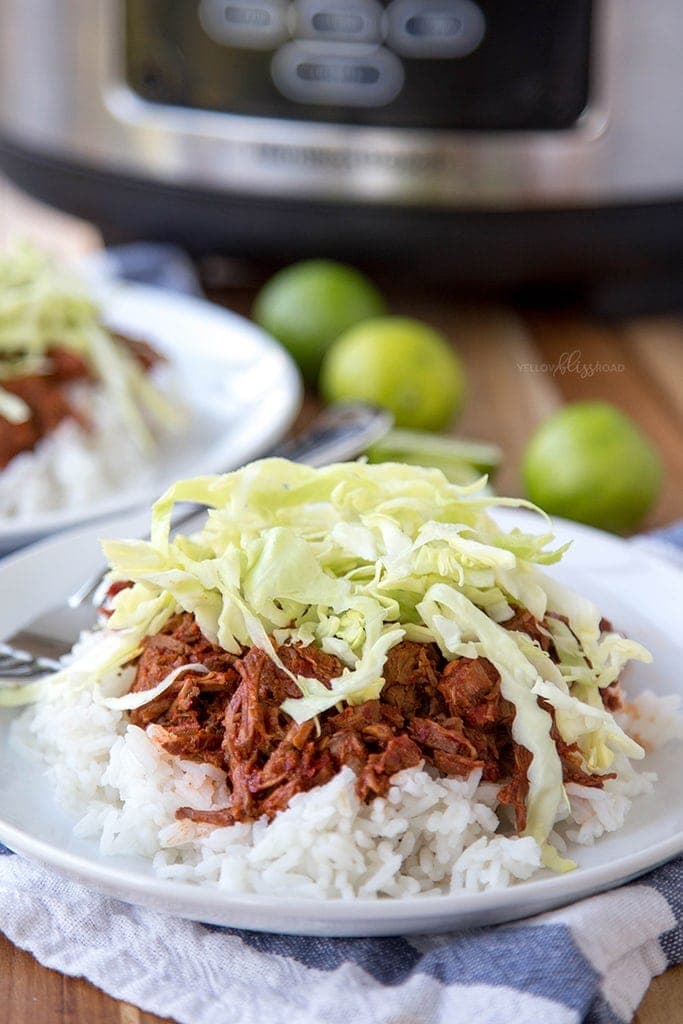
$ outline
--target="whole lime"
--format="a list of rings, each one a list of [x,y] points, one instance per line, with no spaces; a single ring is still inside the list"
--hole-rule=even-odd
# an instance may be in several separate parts
[[[406,317],[381,317],[358,324],[336,340],[324,357],[320,377],[320,389],[327,401],[365,400],[387,408],[394,414],[396,426],[428,430],[438,430],[448,426],[464,404],[465,376],[461,361],[447,340],[439,333],[424,323]]]
[[[522,472],[527,492],[531,500],[548,512],[614,532],[624,532],[635,528],[653,505],[660,491],[662,480],[662,465],[657,451],[630,418],[610,403],[599,401],[584,401],[567,405],[541,425],[529,443],[523,458]]]
[[[322,358],[329,345],[343,332],[360,321],[383,314],[387,308],[383,296],[367,277],[352,267],[329,260],[318,259],[299,262],[276,273],[263,287],[257,295],[252,313],[255,321],[276,338],[287,348],[301,369],[306,380],[311,384],[315,383]]]

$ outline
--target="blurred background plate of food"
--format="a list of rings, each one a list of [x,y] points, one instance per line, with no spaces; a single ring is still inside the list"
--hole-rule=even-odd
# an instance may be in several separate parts
[[[94,275],[87,286],[75,273],[32,246],[20,245],[0,256],[0,550],[9,550],[52,532],[128,508],[154,497],[182,474],[200,475],[235,467],[271,446],[284,433],[299,409],[301,391],[300,376],[288,355],[257,326],[198,297]]]

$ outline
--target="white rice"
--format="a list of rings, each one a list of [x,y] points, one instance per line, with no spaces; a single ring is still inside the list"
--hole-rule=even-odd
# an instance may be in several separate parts
[[[135,480],[138,484],[144,481],[143,474],[152,472],[153,462],[138,449],[121,417],[120,411],[103,389],[81,384],[70,389],[70,398],[92,426],[92,430],[84,430],[74,419],[66,419],[53,431],[40,440],[34,449],[16,455],[0,473],[0,518],[26,519],[57,509],[77,508],[100,499]]]
[[[624,709],[615,715],[618,722],[624,730],[641,744],[646,751],[656,749],[671,741],[683,741],[683,718],[680,713],[681,709],[681,699],[678,695],[658,696],[651,691],[646,690],[632,698]]]
[[[509,809],[496,808],[497,785],[481,782],[479,771],[464,779],[439,778],[421,766],[395,774],[388,796],[362,804],[354,792],[355,774],[346,767],[326,785],[296,796],[270,825],[264,820],[220,828],[175,819],[175,811],[184,805],[209,811],[229,804],[225,773],[215,767],[181,760],[167,754],[154,743],[154,725],[145,731],[127,723],[127,715],[93,702],[90,690],[48,695],[16,720],[12,740],[24,753],[44,761],[59,804],[77,820],[76,836],[98,838],[103,855],[137,855],[150,859],[158,876],[211,886],[232,893],[254,893],[327,898],[427,896],[461,890],[477,891],[505,887],[529,878],[541,868],[540,850],[534,839],[501,833],[509,823]],[[589,844],[604,833],[621,828],[634,798],[652,791],[657,776],[651,772],[637,772],[625,756],[616,760],[617,779],[608,781],[602,790],[568,784],[571,812],[552,836],[561,850],[569,843]],[[683,737],[683,724],[669,700],[642,693],[635,705],[645,709],[653,732],[662,729],[665,720],[676,720],[667,737]],[[127,690],[131,678],[120,674],[108,681],[108,692]]]

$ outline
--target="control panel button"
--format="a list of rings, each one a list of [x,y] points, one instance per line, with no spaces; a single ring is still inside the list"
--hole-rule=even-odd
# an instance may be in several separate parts
[[[287,98],[298,103],[363,107],[381,107],[393,101],[400,93],[404,83],[404,70],[401,60],[385,48],[372,45],[295,41],[282,46],[274,56],[271,65],[272,78],[279,91]]]
[[[382,41],[383,9],[378,0],[296,0],[293,6],[296,20],[293,35],[298,38],[326,41],[361,43],[378,43]]]
[[[208,36],[222,45],[240,49],[259,50],[273,50],[289,37],[288,16],[289,3],[280,0],[202,0],[199,7],[199,16],[202,27]]]
[[[483,40],[486,29],[485,19],[481,8],[471,0],[393,0],[387,11],[388,24],[387,44],[400,55],[411,58],[434,59],[462,58],[473,52]]]

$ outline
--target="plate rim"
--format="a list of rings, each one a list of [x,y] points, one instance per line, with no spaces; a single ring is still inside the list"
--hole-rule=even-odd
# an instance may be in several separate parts
[[[279,915],[302,919],[316,907],[328,922],[347,919],[372,913],[376,918],[381,907],[383,923],[390,924],[394,918],[423,918],[429,909],[440,911],[439,918],[450,912],[506,911],[521,901],[522,890],[539,894],[538,902],[545,902],[543,896],[557,897],[561,905],[569,904],[637,877],[683,853],[683,829],[655,845],[621,858],[617,862],[623,869],[613,874],[614,863],[607,863],[562,874],[522,882],[518,885],[473,893],[468,892],[381,899],[360,898],[316,899],[312,897],[292,897],[251,893],[239,894],[226,893],[216,887],[208,887],[136,873],[69,851],[59,851],[48,842],[34,837],[0,818],[0,842],[17,853],[58,870],[82,884],[89,880],[100,892],[119,882],[135,895],[148,897],[145,902],[175,895],[182,898],[181,902],[202,904],[206,913],[193,919],[211,922],[211,906],[247,912],[251,909],[276,910]],[[121,901],[137,904],[137,900],[120,896]],[[168,913],[185,916],[179,909],[168,909]]]

